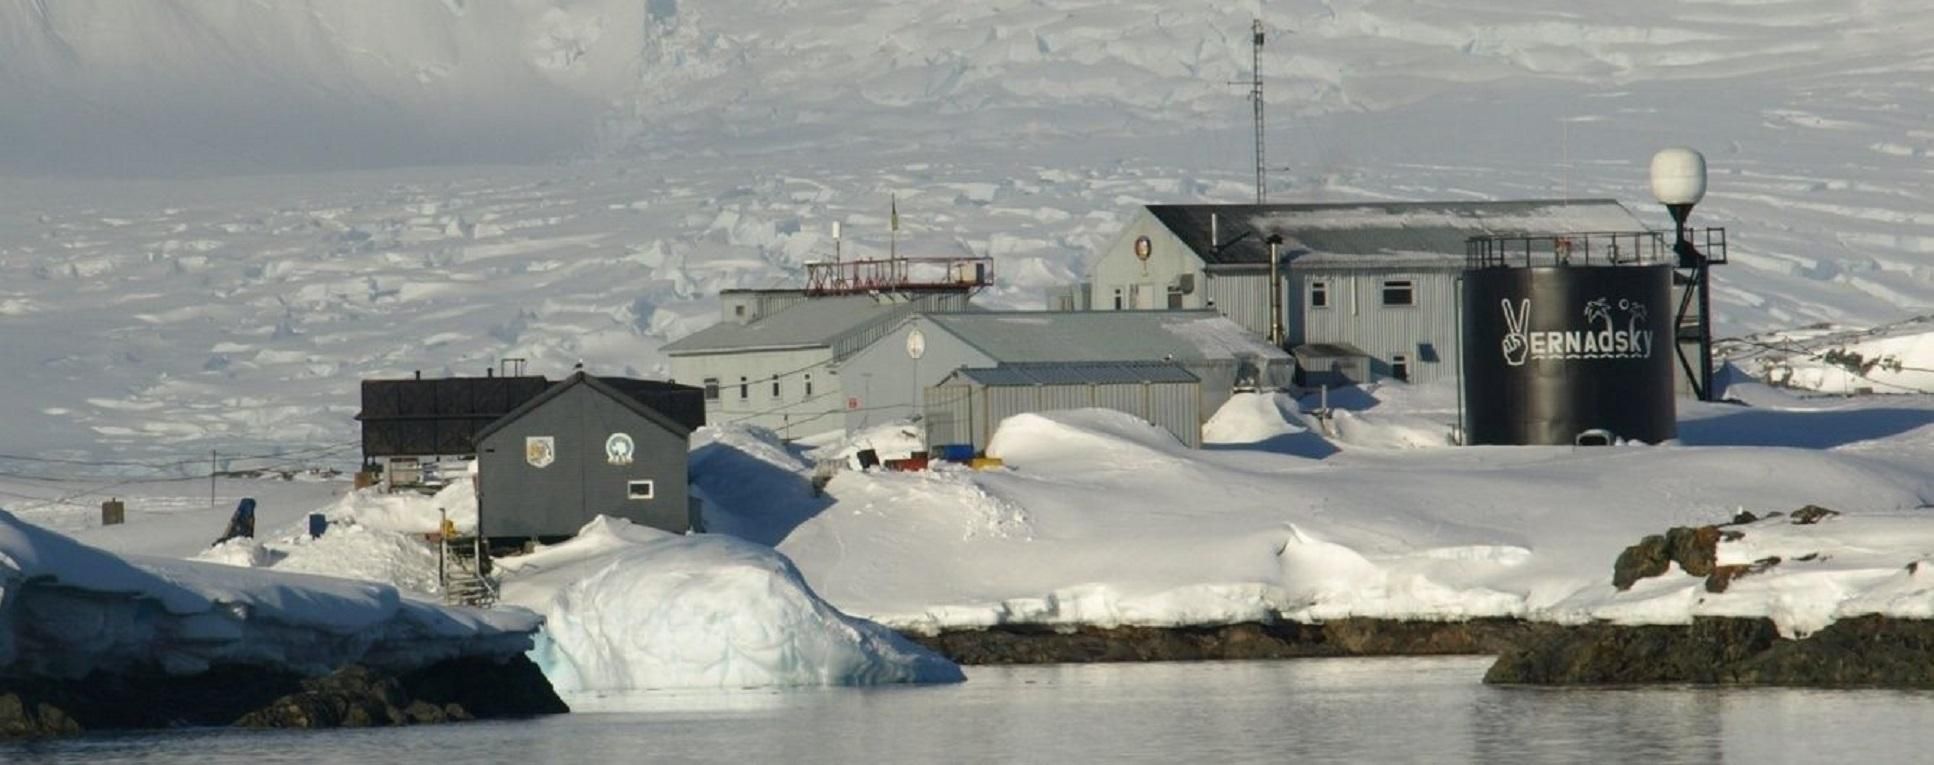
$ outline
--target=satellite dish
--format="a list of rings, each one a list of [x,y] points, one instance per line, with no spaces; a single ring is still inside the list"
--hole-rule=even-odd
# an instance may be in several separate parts
[[[1704,157],[1698,151],[1685,147],[1674,147],[1659,151],[1652,159],[1650,167],[1651,188],[1656,200],[1668,206],[1688,206],[1695,205],[1702,200],[1707,184],[1707,175]]]

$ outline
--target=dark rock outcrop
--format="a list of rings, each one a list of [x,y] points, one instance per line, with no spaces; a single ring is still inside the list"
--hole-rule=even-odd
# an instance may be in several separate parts
[[[60,708],[37,698],[34,693],[8,692],[0,695],[0,740],[34,738],[81,733],[81,727]]]
[[[910,634],[906,637],[960,664],[1023,664],[1089,662],[1180,661],[1302,658],[1307,657],[1483,654],[1500,652],[1520,638],[1529,625],[1512,619],[1480,619],[1457,622],[1408,621],[1350,618],[1315,624],[1293,622],[1249,623],[1211,627],[1138,627],[1057,629],[1046,627],[1013,626],[925,635]]]
[[[97,674],[77,680],[41,678],[0,678],[0,739],[101,730],[225,725],[308,728],[419,724],[568,712],[538,668],[522,655],[501,662],[484,659],[453,659],[399,676],[355,664],[319,678],[306,678],[283,671],[243,665],[222,665],[193,676]]]
[[[1528,639],[1501,655],[1484,678],[1487,683],[1555,685],[1703,684],[1851,687],[1934,688],[1934,621],[1895,619],[1876,615],[1842,620],[1801,639],[1781,639],[1770,619],[1699,618],[1689,625],[1624,626],[1600,624],[1576,626],[1538,625],[1528,631]]]

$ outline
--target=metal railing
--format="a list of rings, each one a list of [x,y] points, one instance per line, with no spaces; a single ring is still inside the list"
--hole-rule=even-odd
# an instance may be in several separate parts
[[[1670,263],[1683,268],[1694,267],[1676,254],[1669,232],[1647,231],[1630,231],[1488,236],[1467,238],[1467,267],[1472,269],[1501,267],[1637,265]],[[1687,229],[1687,240],[1704,256],[1709,266],[1726,263],[1726,230],[1722,228]]]

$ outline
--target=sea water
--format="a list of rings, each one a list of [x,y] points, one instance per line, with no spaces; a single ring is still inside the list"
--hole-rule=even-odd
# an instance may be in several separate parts
[[[524,720],[406,728],[318,731],[250,731],[203,729],[100,735],[0,747],[0,762],[233,764],[426,762],[519,763],[731,762],[736,763],[961,762],[1573,762],[1581,759],[1648,762],[1901,762],[1921,759],[1934,743],[1934,693],[1857,690],[1663,688],[1561,689],[1486,686],[1480,682],[1488,657],[970,667],[968,683],[946,686],[635,693],[571,699],[575,714]]]

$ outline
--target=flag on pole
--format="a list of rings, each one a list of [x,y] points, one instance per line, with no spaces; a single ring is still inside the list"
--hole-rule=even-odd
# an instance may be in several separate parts
[[[897,194],[890,197],[890,230],[896,232],[899,230],[899,219],[897,211]]]

